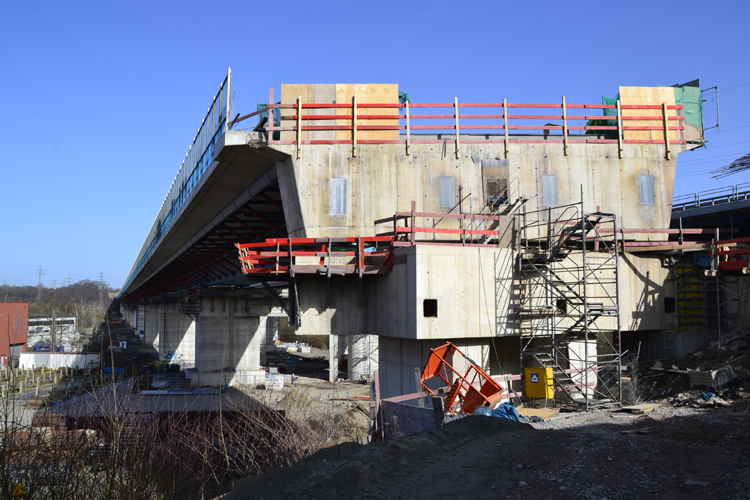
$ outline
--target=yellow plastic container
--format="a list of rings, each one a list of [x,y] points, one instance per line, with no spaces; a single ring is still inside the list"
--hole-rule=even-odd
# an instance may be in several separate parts
[[[554,390],[553,369],[550,367],[539,367],[535,368],[525,368],[525,395],[527,398],[540,399],[554,399]]]

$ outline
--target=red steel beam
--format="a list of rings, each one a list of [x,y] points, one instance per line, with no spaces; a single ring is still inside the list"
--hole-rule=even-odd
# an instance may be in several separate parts
[[[286,231],[278,226],[274,223],[269,220],[262,214],[253,209],[248,206],[246,206],[243,208],[279,232],[283,235],[289,235]]]
[[[283,206],[278,203],[265,193],[261,193],[260,196],[264,199],[283,212],[284,211]]]
[[[236,216],[233,216],[232,219],[245,228],[258,236],[263,240],[267,239],[267,235],[264,234],[253,228],[240,219]]]
[[[226,258],[221,255],[216,253],[202,242],[199,242],[198,245],[205,249],[215,256],[219,259],[223,260],[229,264],[231,269],[228,269],[222,264],[217,261],[214,261],[215,264],[226,270],[230,274],[226,277],[233,275],[236,270],[231,270],[232,263],[229,262]]]

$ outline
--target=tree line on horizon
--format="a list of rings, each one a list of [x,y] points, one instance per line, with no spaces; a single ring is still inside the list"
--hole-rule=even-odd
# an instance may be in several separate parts
[[[38,300],[39,289],[35,286],[0,285],[0,302],[29,302],[29,318],[42,317],[51,317],[53,313],[58,317],[76,317],[80,328],[90,328],[100,321],[103,314],[111,304],[110,293],[118,291],[104,282],[88,280],[82,280],[72,284],[56,288],[42,287],[41,300]],[[100,307],[100,293],[102,302]]]

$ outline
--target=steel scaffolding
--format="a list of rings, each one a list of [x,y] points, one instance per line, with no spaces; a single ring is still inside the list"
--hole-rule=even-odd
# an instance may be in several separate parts
[[[515,294],[517,327],[520,341],[521,367],[551,367],[554,379],[556,404],[579,405],[587,410],[602,406],[621,405],[623,387],[619,303],[619,253],[616,217],[610,213],[583,213],[583,202],[517,214],[519,233]]]

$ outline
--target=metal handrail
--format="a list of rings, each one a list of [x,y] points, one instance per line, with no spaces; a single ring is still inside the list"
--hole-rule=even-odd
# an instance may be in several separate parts
[[[750,199],[750,182],[727,186],[683,195],[675,196],[673,200],[672,211],[676,211],[685,210],[689,208],[696,208],[704,206],[708,206],[742,200]]]

